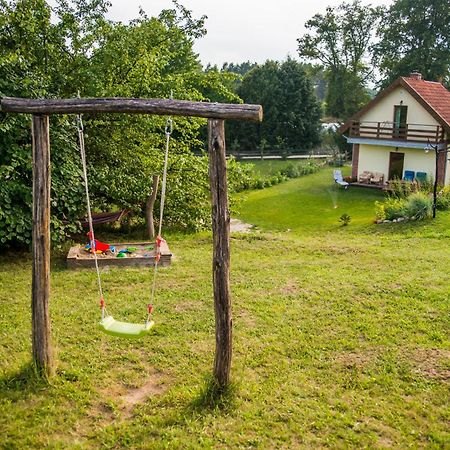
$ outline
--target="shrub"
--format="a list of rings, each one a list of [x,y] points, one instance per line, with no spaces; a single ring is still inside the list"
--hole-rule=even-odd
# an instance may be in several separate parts
[[[443,210],[450,209],[450,186],[446,186],[446,187],[442,189],[439,193],[437,197],[436,203],[436,207],[440,210]]]
[[[416,192],[408,197],[405,208],[406,214],[407,217],[420,220],[431,217],[432,213],[432,199],[427,195],[421,192]]]
[[[230,156],[227,160],[227,177],[228,187],[231,192],[239,192],[248,189],[257,188],[256,184],[260,181],[257,175],[255,174],[254,165],[249,163],[242,163],[237,161],[234,157]]]
[[[390,197],[382,202],[375,202],[376,211],[376,215],[378,219],[383,220],[393,220],[401,217],[405,217],[406,213],[406,200]]]
[[[288,166],[280,171],[280,175],[286,178],[297,178],[309,174],[315,173],[320,169],[320,165],[313,161],[309,161],[305,164],[299,164],[289,163]]]
[[[429,194],[433,192],[434,184],[434,183],[433,179],[429,178],[425,179],[427,180],[421,182],[417,181],[414,182],[414,183],[417,187],[417,189],[416,190],[421,192],[428,193]]]
[[[347,226],[351,221],[351,216],[346,213],[345,213],[340,216],[339,221],[340,221],[342,226]]]
[[[416,181],[410,182],[402,180],[397,178],[390,181],[388,194],[390,197],[407,199],[412,193],[421,192],[425,194],[430,194],[433,190],[433,181],[429,180],[421,182]]]
[[[300,176],[300,169],[299,165],[293,164],[294,163],[289,163],[287,167],[280,172],[289,178],[296,178]]]
[[[388,196],[399,199],[405,199],[414,192],[414,188],[413,183],[404,181],[400,179],[396,178],[389,182],[389,187]]]
[[[26,247],[31,243],[32,218],[32,173],[31,140],[29,124],[26,117],[7,116],[2,121],[0,133],[0,208],[0,248],[9,246]],[[72,217],[76,218],[84,216],[85,211],[84,188],[81,182],[81,173],[78,153],[72,130],[69,123],[62,117],[51,117],[51,128],[52,150],[51,155],[52,167],[51,198],[51,236],[52,242],[58,242],[63,240],[66,234],[77,231],[79,224],[64,220]]]

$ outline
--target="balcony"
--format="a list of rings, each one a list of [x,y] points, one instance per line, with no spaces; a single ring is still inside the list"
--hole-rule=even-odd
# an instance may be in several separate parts
[[[349,138],[364,138],[391,141],[398,141],[418,143],[440,143],[445,142],[445,135],[443,127],[439,125],[413,124],[405,124],[399,125],[393,122],[387,122],[353,121],[349,129]]]

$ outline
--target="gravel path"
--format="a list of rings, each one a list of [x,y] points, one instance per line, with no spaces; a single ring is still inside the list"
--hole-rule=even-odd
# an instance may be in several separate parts
[[[235,219],[231,218],[230,223],[230,231],[233,232],[250,232],[250,231],[253,227],[253,225],[243,222],[238,219]]]

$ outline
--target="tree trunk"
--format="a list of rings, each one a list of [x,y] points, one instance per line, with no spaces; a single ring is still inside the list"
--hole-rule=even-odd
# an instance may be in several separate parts
[[[231,303],[229,279],[230,273],[230,219],[228,207],[224,121],[209,118],[208,122],[209,154],[209,164],[212,210],[213,250],[213,280],[215,315],[216,345],[214,365],[214,377],[220,387],[224,387],[229,383],[232,357],[232,326]]]
[[[53,351],[51,341],[51,329],[49,309],[50,287],[50,157],[49,116],[34,115],[32,123],[33,153],[33,228],[32,239],[33,255],[32,278],[32,348],[33,360],[40,374],[49,377],[53,371]]]
[[[159,179],[159,175],[153,175],[152,191],[146,202],[146,221],[147,235],[150,240],[154,240],[155,236],[154,219],[153,214],[154,206],[156,199],[158,188]]]

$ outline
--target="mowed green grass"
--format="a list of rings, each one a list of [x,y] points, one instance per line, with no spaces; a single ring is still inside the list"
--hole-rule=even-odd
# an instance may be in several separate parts
[[[366,227],[375,221],[375,214],[374,201],[383,199],[383,193],[378,190],[367,189],[351,186],[347,190],[333,182],[333,169],[329,168],[314,174],[298,178],[278,185],[273,188],[249,192],[245,192],[241,195],[245,205],[242,211],[242,217],[249,222],[267,230],[292,231],[315,233],[338,230],[340,226],[339,218],[343,214],[350,214],[352,226]],[[342,169],[344,176],[349,174],[350,168],[346,167]]]
[[[138,341],[126,341],[102,335],[95,326],[99,316],[95,274],[89,270],[74,272],[65,269],[62,258],[53,258],[51,315],[58,370],[50,384],[40,383],[29,376],[30,332],[30,256],[22,254],[0,256],[0,432],[2,448],[70,448],[88,449],[107,448],[271,448],[448,448],[450,411],[448,406],[450,371],[449,318],[450,214],[439,213],[437,221],[394,225],[372,225],[374,192],[354,190],[337,194],[354,220],[348,227],[339,227],[335,217],[321,213],[323,224],[314,228],[315,212],[324,210],[326,196],[319,193],[330,187],[330,170],[264,190],[249,193],[241,208],[241,218],[257,224],[264,231],[232,236],[233,368],[234,394],[224,408],[201,407],[201,400],[212,367],[214,351],[214,315],[211,281],[211,235],[167,236],[175,257],[171,267],[160,270],[155,317],[157,324],[151,336]],[[106,297],[110,311],[120,319],[143,320],[149,296],[151,274],[147,269],[111,269],[103,273]],[[265,193],[268,202],[281,211],[283,193],[297,202],[309,202],[302,215],[273,214],[269,207],[259,212],[255,205]],[[318,192],[316,203],[309,199],[311,190]]]

